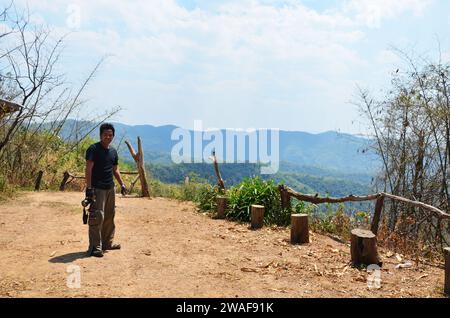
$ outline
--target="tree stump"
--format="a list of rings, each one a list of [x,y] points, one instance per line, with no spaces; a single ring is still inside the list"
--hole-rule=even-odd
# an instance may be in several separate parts
[[[376,264],[380,266],[382,265],[377,249],[377,243],[376,236],[369,230],[359,229],[355,229],[351,231],[351,259],[353,266],[357,266],[362,264],[367,265]]]
[[[251,228],[253,229],[257,229],[262,228],[263,224],[264,214],[265,207],[261,205],[252,205],[251,208]]]
[[[216,218],[219,219],[224,219],[225,217],[225,212],[227,208],[228,200],[228,198],[224,196],[218,196],[216,200],[217,200],[217,213]]]
[[[306,214],[292,214],[291,217],[291,243],[294,244],[300,244],[309,243],[309,234],[308,219],[308,215]]]
[[[448,247],[444,249],[445,265],[445,275],[444,292],[445,294],[450,296],[450,247]]]

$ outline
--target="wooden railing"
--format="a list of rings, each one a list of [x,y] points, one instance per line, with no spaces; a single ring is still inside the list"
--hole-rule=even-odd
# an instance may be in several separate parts
[[[64,191],[65,190],[65,186],[71,182],[75,179],[85,179],[85,178],[84,174],[80,173],[73,173],[66,171],[65,171],[63,175],[63,178],[60,185],[60,191]],[[136,171],[122,171],[119,173],[126,175],[137,175],[140,173]],[[39,180],[39,184],[40,182],[40,178],[41,180],[42,176],[43,175],[38,176]],[[37,184],[35,189],[39,189],[39,188]],[[38,183],[37,181],[36,184]]]
[[[281,202],[282,208],[291,208],[290,198],[293,197],[299,200],[316,204],[327,203],[358,202],[356,201],[369,201],[376,200],[374,216],[372,217],[371,230],[375,235],[378,233],[378,229],[385,198],[395,200],[415,206],[434,213],[439,219],[443,219],[450,220],[450,214],[447,213],[433,206],[417,201],[415,201],[398,196],[383,192],[361,196],[350,195],[345,197],[336,198],[330,197],[321,197],[317,195],[308,195],[297,192],[285,185],[280,185],[279,188],[281,196]]]

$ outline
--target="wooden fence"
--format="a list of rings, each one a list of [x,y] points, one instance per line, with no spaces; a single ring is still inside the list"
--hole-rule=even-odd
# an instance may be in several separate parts
[[[439,220],[450,220],[450,214],[447,213],[433,206],[417,201],[410,200],[402,197],[383,192],[362,196],[349,195],[349,196],[337,198],[329,197],[320,197],[318,194],[314,195],[308,195],[297,192],[285,185],[280,185],[279,188],[282,208],[291,209],[291,196],[299,200],[316,204],[327,203],[358,202],[356,201],[369,201],[376,200],[375,209],[370,231],[362,230],[358,229],[352,230],[351,243],[351,256],[353,264],[364,263],[362,264],[381,263],[377,250],[376,243],[376,235],[377,235],[385,198],[402,202],[425,210],[434,213]],[[444,283],[444,293],[450,296],[450,247],[444,249],[445,272]],[[296,233],[292,233],[294,226],[292,226],[291,232],[291,236]],[[304,228],[303,232],[308,230]]]
[[[402,197],[382,192],[363,196],[350,195],[345,197],[336,198],[330,197],[321,197],[317,195],[308,195],[299,193],[284,185],[280,185],[279,187],[281,198],[281,202],[282,208],[291,208],[290,198],[293,197],[299,200],[316,204],[325,203],[340,203],[345,202],[368,201],[376,200],[374,216],[373,217],[371,226],[371,230],[375,235],[378,233],[378,229],[385,198],[398,201],[412,205],[434,213],[439,219],[443,219],[450,220],[450,214],[447,213],[433,206],[417,201],[410,200]]]

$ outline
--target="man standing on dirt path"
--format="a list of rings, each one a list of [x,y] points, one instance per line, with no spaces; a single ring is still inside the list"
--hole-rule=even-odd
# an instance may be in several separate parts
[[[118,155],[116,149],[110,145],[114,137],[115,132],[114,125],[107,123],[100,125],[100,142],[91,145],[86,152],[86,168],[85,172],[86,188],[86,198],[95,199],[95,203],[90,204],[88,226],[89,224],[89,243],[88,256],[102,257],[104,251],[121,248],[120,244],[113,244],[115,229],[114,219],[115,213],[115,187],[113,175],[121,186],[121,192],[124,196],[127,190],[121,177],[118,167]]]

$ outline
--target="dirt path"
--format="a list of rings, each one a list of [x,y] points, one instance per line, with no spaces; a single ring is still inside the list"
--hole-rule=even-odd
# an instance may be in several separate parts
[[[82,225],[80,205],[82,193],[43,193],[26,193],[14,200],[0,204],[0,297],[243,297],[442,297],[444,271],[440,268],[421,265],[406,269],[393,269],[398,262],[394,257],[387,258],[382,250],[384,264],[381,273],[381,289],[369,290],[366,283],[367,273],[347,266],[350,258],[349,247],[324,236],[311,233],[312,242],[306,246],[293,246],[289,244],[289,228],[267,228],[257,231],[250,231],[247,226],[224,220],[215,220],[196,211],[192,203],[156,198],[151,200],[117,197],[116,240],[122,244],[122,250],[109,252],[101,259],[84,257],[88,242],[86,225]],[[81,288],[67,288],[67,270],[70,265],[79,265],[81,276]]]

